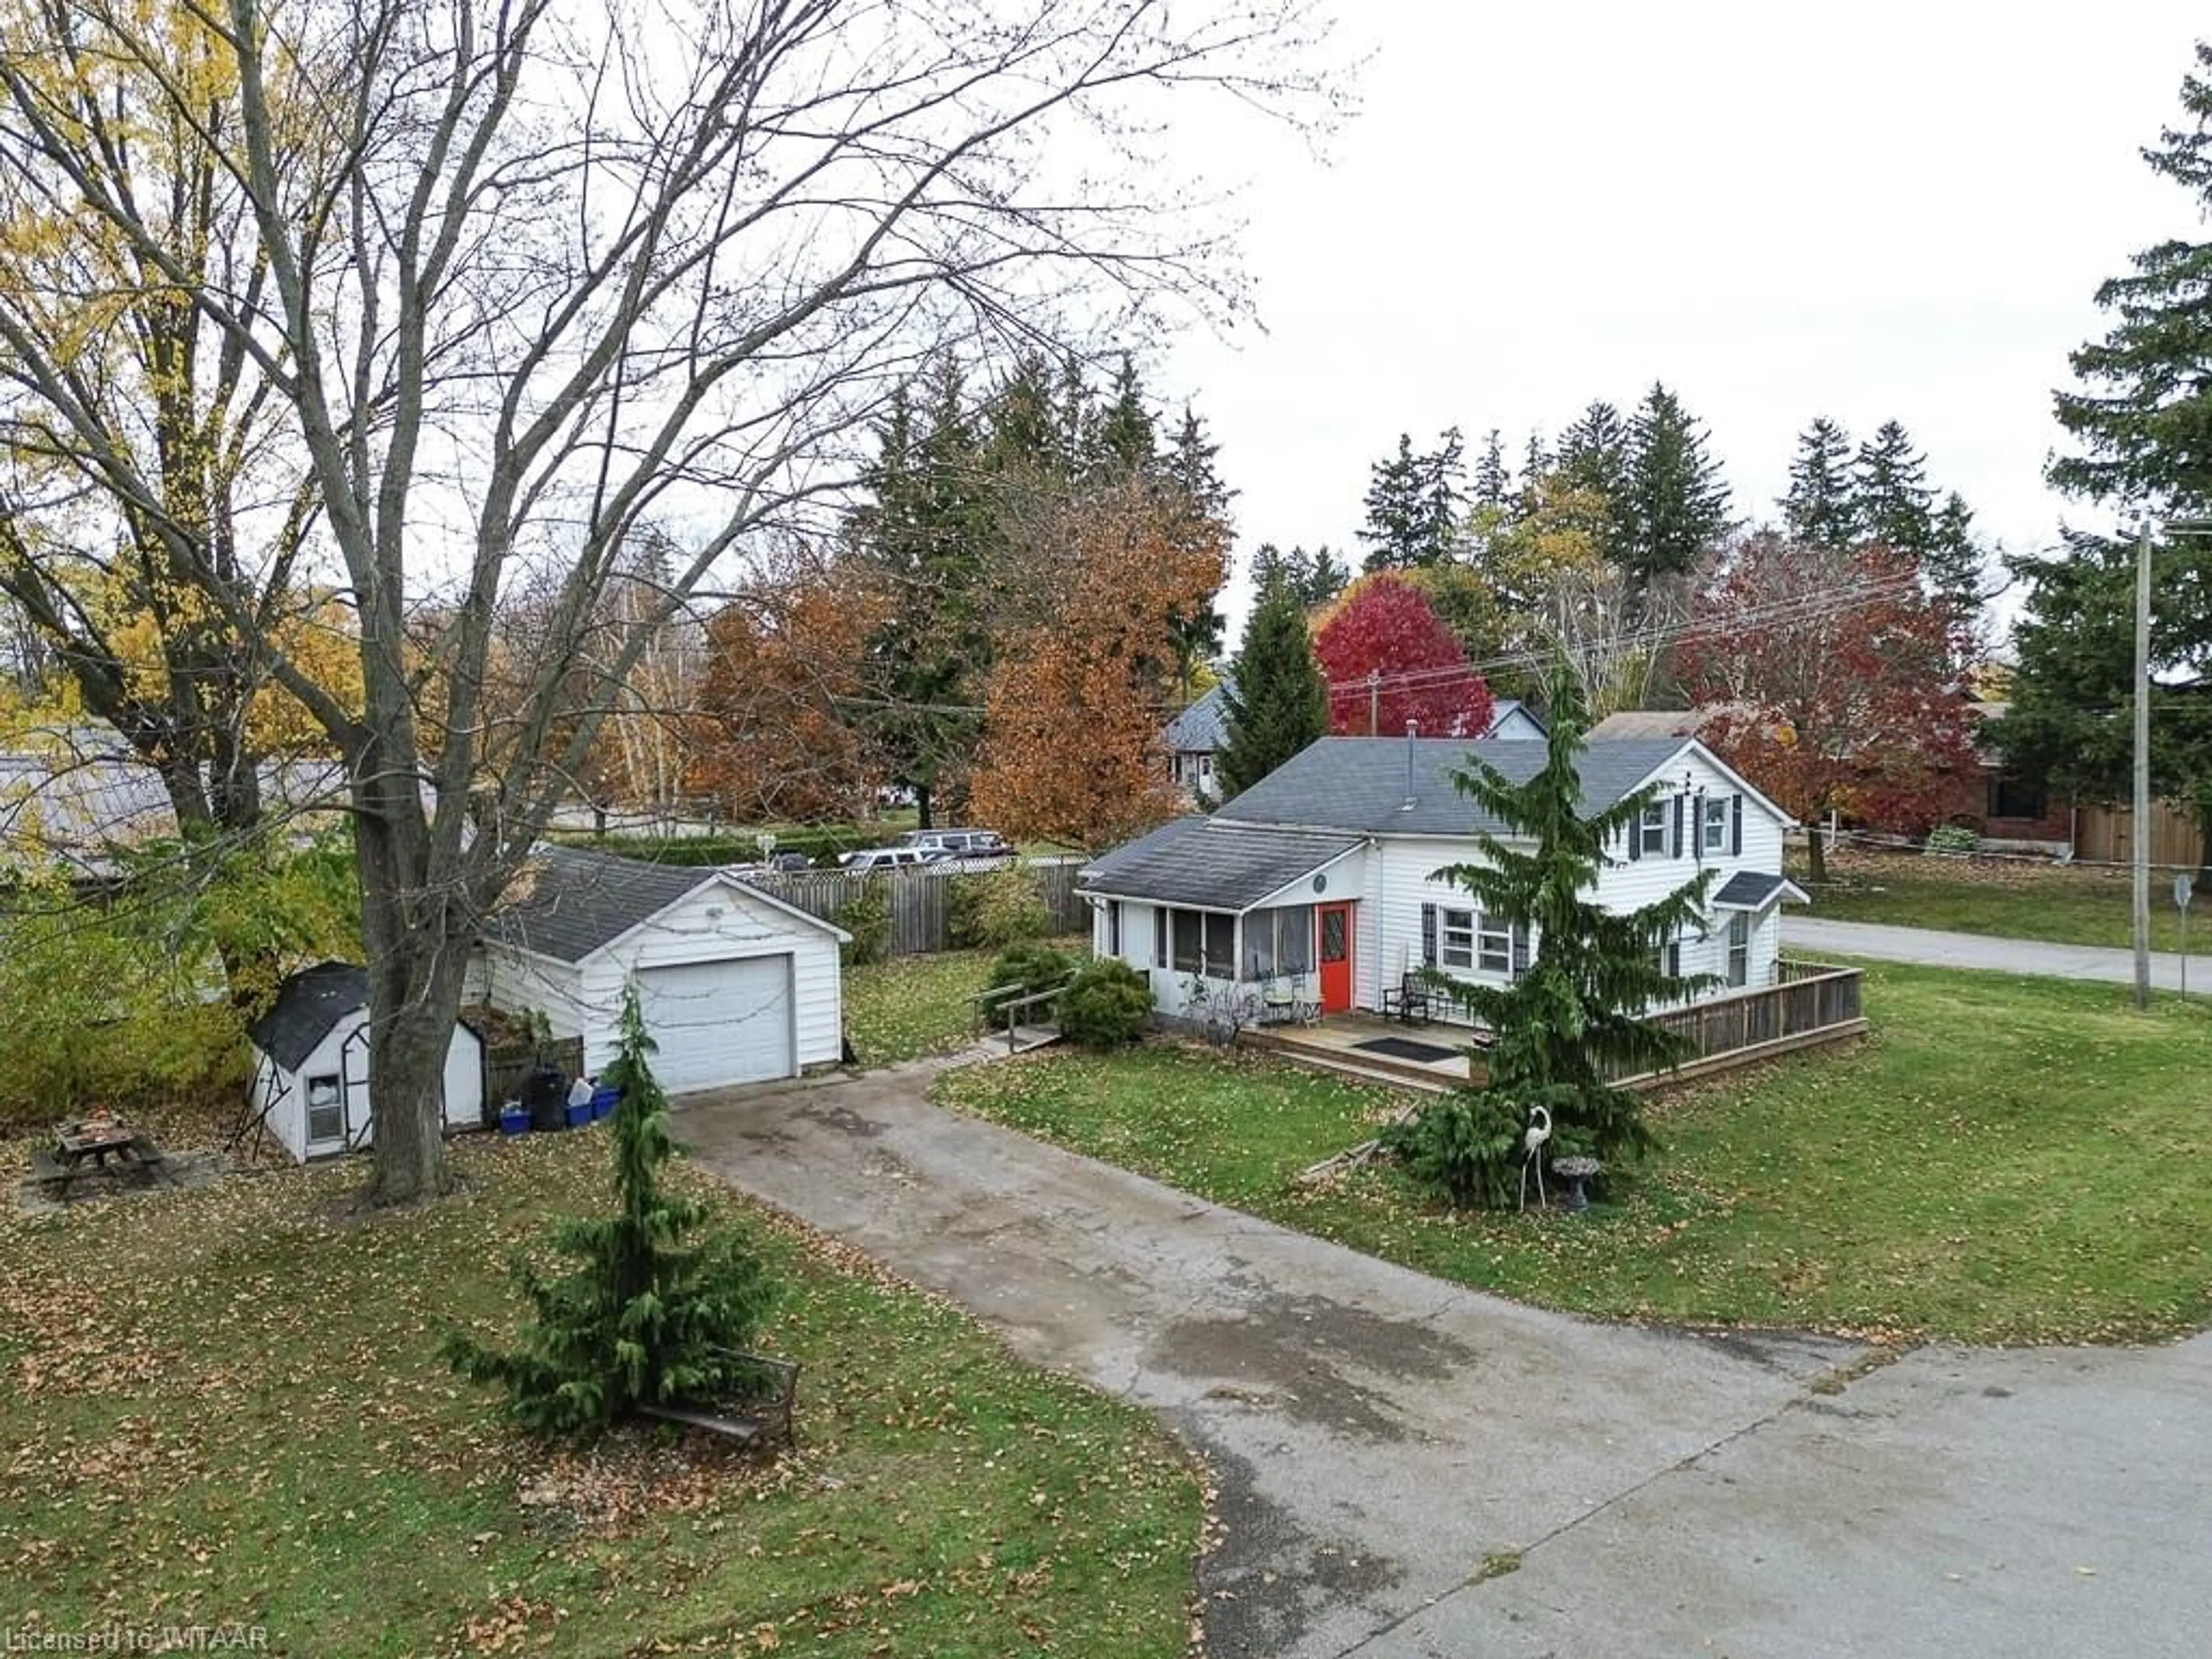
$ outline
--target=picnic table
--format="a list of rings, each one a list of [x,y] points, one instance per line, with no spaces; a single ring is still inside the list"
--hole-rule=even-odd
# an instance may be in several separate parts
[[[33,1175],[52,1188],[55,1197],[64,1199],[88,1162],[101,1174],[143,1173],[149,1176],[161,1173],[163,1158],[155,1142],[118,1117],[94,1116],[65,1122],[57,1127],[52,1151],[33,1156]],[[112,1170],[109,1159],[119,1158],[122,1168]]]

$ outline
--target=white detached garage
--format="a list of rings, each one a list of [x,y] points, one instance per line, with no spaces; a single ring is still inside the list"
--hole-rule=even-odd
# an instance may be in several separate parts
[[[624,985],[635,978],[646,1024],[657,1045],[654,1074],[671,1094],[795,1076],[806,1066],[839,1061],[842,1054],[841,931],[719,870],[658,865],[562,847],[534,852],[471,960],[467,996],[510,1014],[542,1012],[555,1037],[581,1037],[586,1070],[596,1073],[614,1058]]]

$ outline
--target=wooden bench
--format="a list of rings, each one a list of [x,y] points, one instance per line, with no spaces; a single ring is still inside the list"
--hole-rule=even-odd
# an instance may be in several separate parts
[[[718,1409],[713,1405],[691,1401],[640,1406],[641,1413],[647,1418],[696,1428],[729,1438],[742,1445],[787,1443],[792,1441],[799,1367],[796,1363],[757,1354],[741,1353],[732,1357],[760,1373],[766,1386],[757,1396]]]

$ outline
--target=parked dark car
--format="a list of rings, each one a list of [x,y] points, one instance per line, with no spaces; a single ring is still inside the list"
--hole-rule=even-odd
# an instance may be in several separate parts
[[[775,853],[767,860],[765,867],[772,872],[788,872],[805,871],[812,867],[812,860],[806,854],[794,850],[787,850]]]

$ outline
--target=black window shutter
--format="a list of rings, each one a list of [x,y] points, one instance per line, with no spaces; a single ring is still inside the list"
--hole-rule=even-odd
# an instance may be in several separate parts
[[[1686,851],[1683,832],[1683,823],[1686,799],[1684,795],[1677,794],[1674,799],[1673,829],[1671,856],[1677,858],[1683,856]]]
[[[1528,935],[1525,927],[1516,924],[1510,927],[1510,962],[1512,976],[1516,978],[1527,972],[1529,963]]]
[[[1731,799],[1730,852],[1732,855],[1740,855],[1742,850],[1743,798],[1739,794]]]
[[[1641,858],[1644,809],[1640,809],[1628,826],[1628,842],[1627,854],[1630,860],[1634,861]]]
[[[1666,971],[1670,977],[1680,977],[1680,945],[1679,941],[1669,943],[1666,950]]]
[[[1435,968],[1438,961],[1438,920],[1437,907],[1432,903],[1424,903],[1421,908],[1422,958],[1425,966]]]

